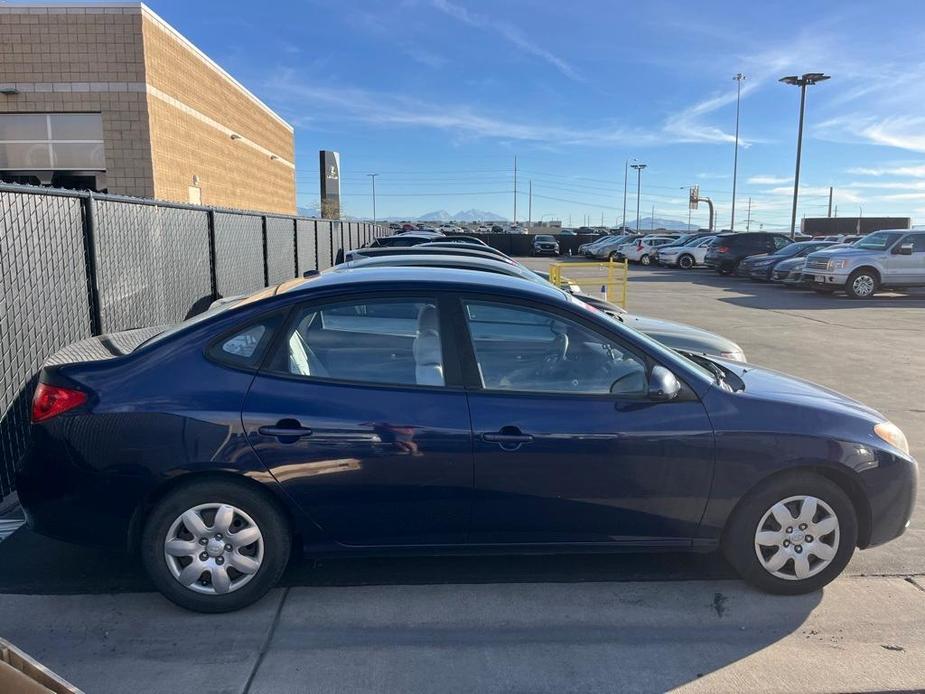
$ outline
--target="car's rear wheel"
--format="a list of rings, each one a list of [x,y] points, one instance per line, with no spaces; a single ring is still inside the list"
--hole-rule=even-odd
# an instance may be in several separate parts
[[[615,251],[611,251],[609,254],[609,259],[614,260],[618,260],[619,258],[619,254]]]
[[[692,255],[685,254],[681,256],[678,260],[679,266],[683,269],[690,269],[694,267],[695,261]]]
[[[742,500],[730,519],[723,540],[723,549],[727,558],[745,581],[770,593],[795,595],[818,590],[840,574],[850,559],[856,546],[858,530],[856,512],[846,493],[834,482],[818,474],[803,472],[782,476],[761,485]]]
[[[642,255],[639,262],[643,265],[648,267],[651,263],[651,257],[647,254],[643,254],[645,255]]]
[[[736,270],[736,266],[726,263],[722,263],[717,267],[717,271],[720,275],[727,276],[731,274]]]
[[[862,268],[853,272],[849,277],[845,287],[845,291],[849,297],[856,299],[864,299],[872,297],[875,293],[878,287],[879,279],[873,271]]]
[[[148,514],[142,535],[141,555],[146,571],[157,588],[171,601],[190,610],[214,613],[239,609],[260,599],[276,584],[287,564],[291,547],[290,529],[282,511],[260,491],[232,481],[202,480],[181,486],[157,502]]]

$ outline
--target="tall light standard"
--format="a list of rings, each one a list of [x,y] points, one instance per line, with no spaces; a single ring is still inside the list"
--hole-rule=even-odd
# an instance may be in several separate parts
[[[374,226],[377,222],[376,205],[376,198],[375,179],[380,174],[374,173],[366,174],[371,178],[372,188],[372,195],[373,217],[373,222]]]
[[[689,204],[687,228],[687,231],[690,232],[691,224],[691,215],[692,209],[690,201]],[[693,196],[693,190],[691,186],[682,186],[679,190],[688,190],[689,194],[689,201]]]
[[[630,166],[637,171],[637,187],[636,226],[634,230],[638,234],[640,223],[640,200],[641,178],[641,171],[646,168],[647,165],[642,163],[635,163]]]
[[[625,160],[624,192],[623,201],[623,213],[621,223],[622,228],[625,232],[626,226],[625,219],[627,196],[628,163],[628,160]]]
[[[747,77],[742,73],[737,73],[733,78],[737,83],[736,117],[735,136],[734,168],[730,230],[735,231],[735,213],[736,195],[737,173],[737,158],[739,146],[739,124],[740,106],[741,84]]]
[[[802,141],[805,105],[806,87],[831,78],[823,73],[806,73],[801,76],[789,76],[783,77],[779,81],[786,84],[801,87],[800,109],[794,187],[791,223],[791,239],[795,238],[795,226],[797,210]]]

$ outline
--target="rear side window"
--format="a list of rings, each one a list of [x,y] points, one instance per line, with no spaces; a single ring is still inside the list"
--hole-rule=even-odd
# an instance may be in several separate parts
[[[271,364],[272,370],[293,376],[335,379],[362,383],[444,386],[444,364],[437,306],[435,300],[423,298],[403,298],[399,299],[366,299],[308,306],[298,309],[283,335]]]
[[[208,354],[212,359],[237,368],[256,369],[259,365],[283,317],[283,313],[275,313],[260,318],[230,332],[225,334],[210,346]]]

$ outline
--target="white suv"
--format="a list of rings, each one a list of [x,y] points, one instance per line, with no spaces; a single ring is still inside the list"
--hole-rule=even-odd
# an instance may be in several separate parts
[[[623,246],[618,249],[619,253],[626,259],[633,262],[638,262],[643,265],[650,265],[654,258],[655,249],[676,240],[674,237],[660,236],[648,236],[637,240],[633,243]]]

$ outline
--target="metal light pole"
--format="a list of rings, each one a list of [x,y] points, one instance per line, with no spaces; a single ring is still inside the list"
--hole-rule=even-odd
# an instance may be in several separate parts
[[[621,223],[622,229],[625,230],[626,228],[625,219],[627,196],[627,190],[628,168],[628,160],[625,160],[624,192],[623,201],[623,213]]]
[[[734,166],[732,199],[730,231],[735,231],[735,215],[736,195],[737,173],[737,158],[739,146],[739,126],[740,106],[741,84],[747,77],[741,73],[737,73],[733,78],[737,83],[736,117]]]
[[[801,76],[789,76],[781,78],[780,82],[794,86],[799,86],[801,90],[800,110],[799,119],[794,188],[791,223],[791,239],[795,239],[795,227],[797,210],[802,141],[805,107],[806,87],[830,79],[830,76],[820,73],[806,73]]]
[[[373,222],[374,226],[377,222],[376,203],[376,197],[375,180],[378,175],[377,173],[366,174],[371,178],[372,188],[372,195],[373,217]]]
[[[639,232],[640,218],[640,201],[641,179],[641,171],[646,168],[647,164],[635,163],[630,166],[637,171],[637,194],[636,217],[636,226],[634,230],[637,234]]]

